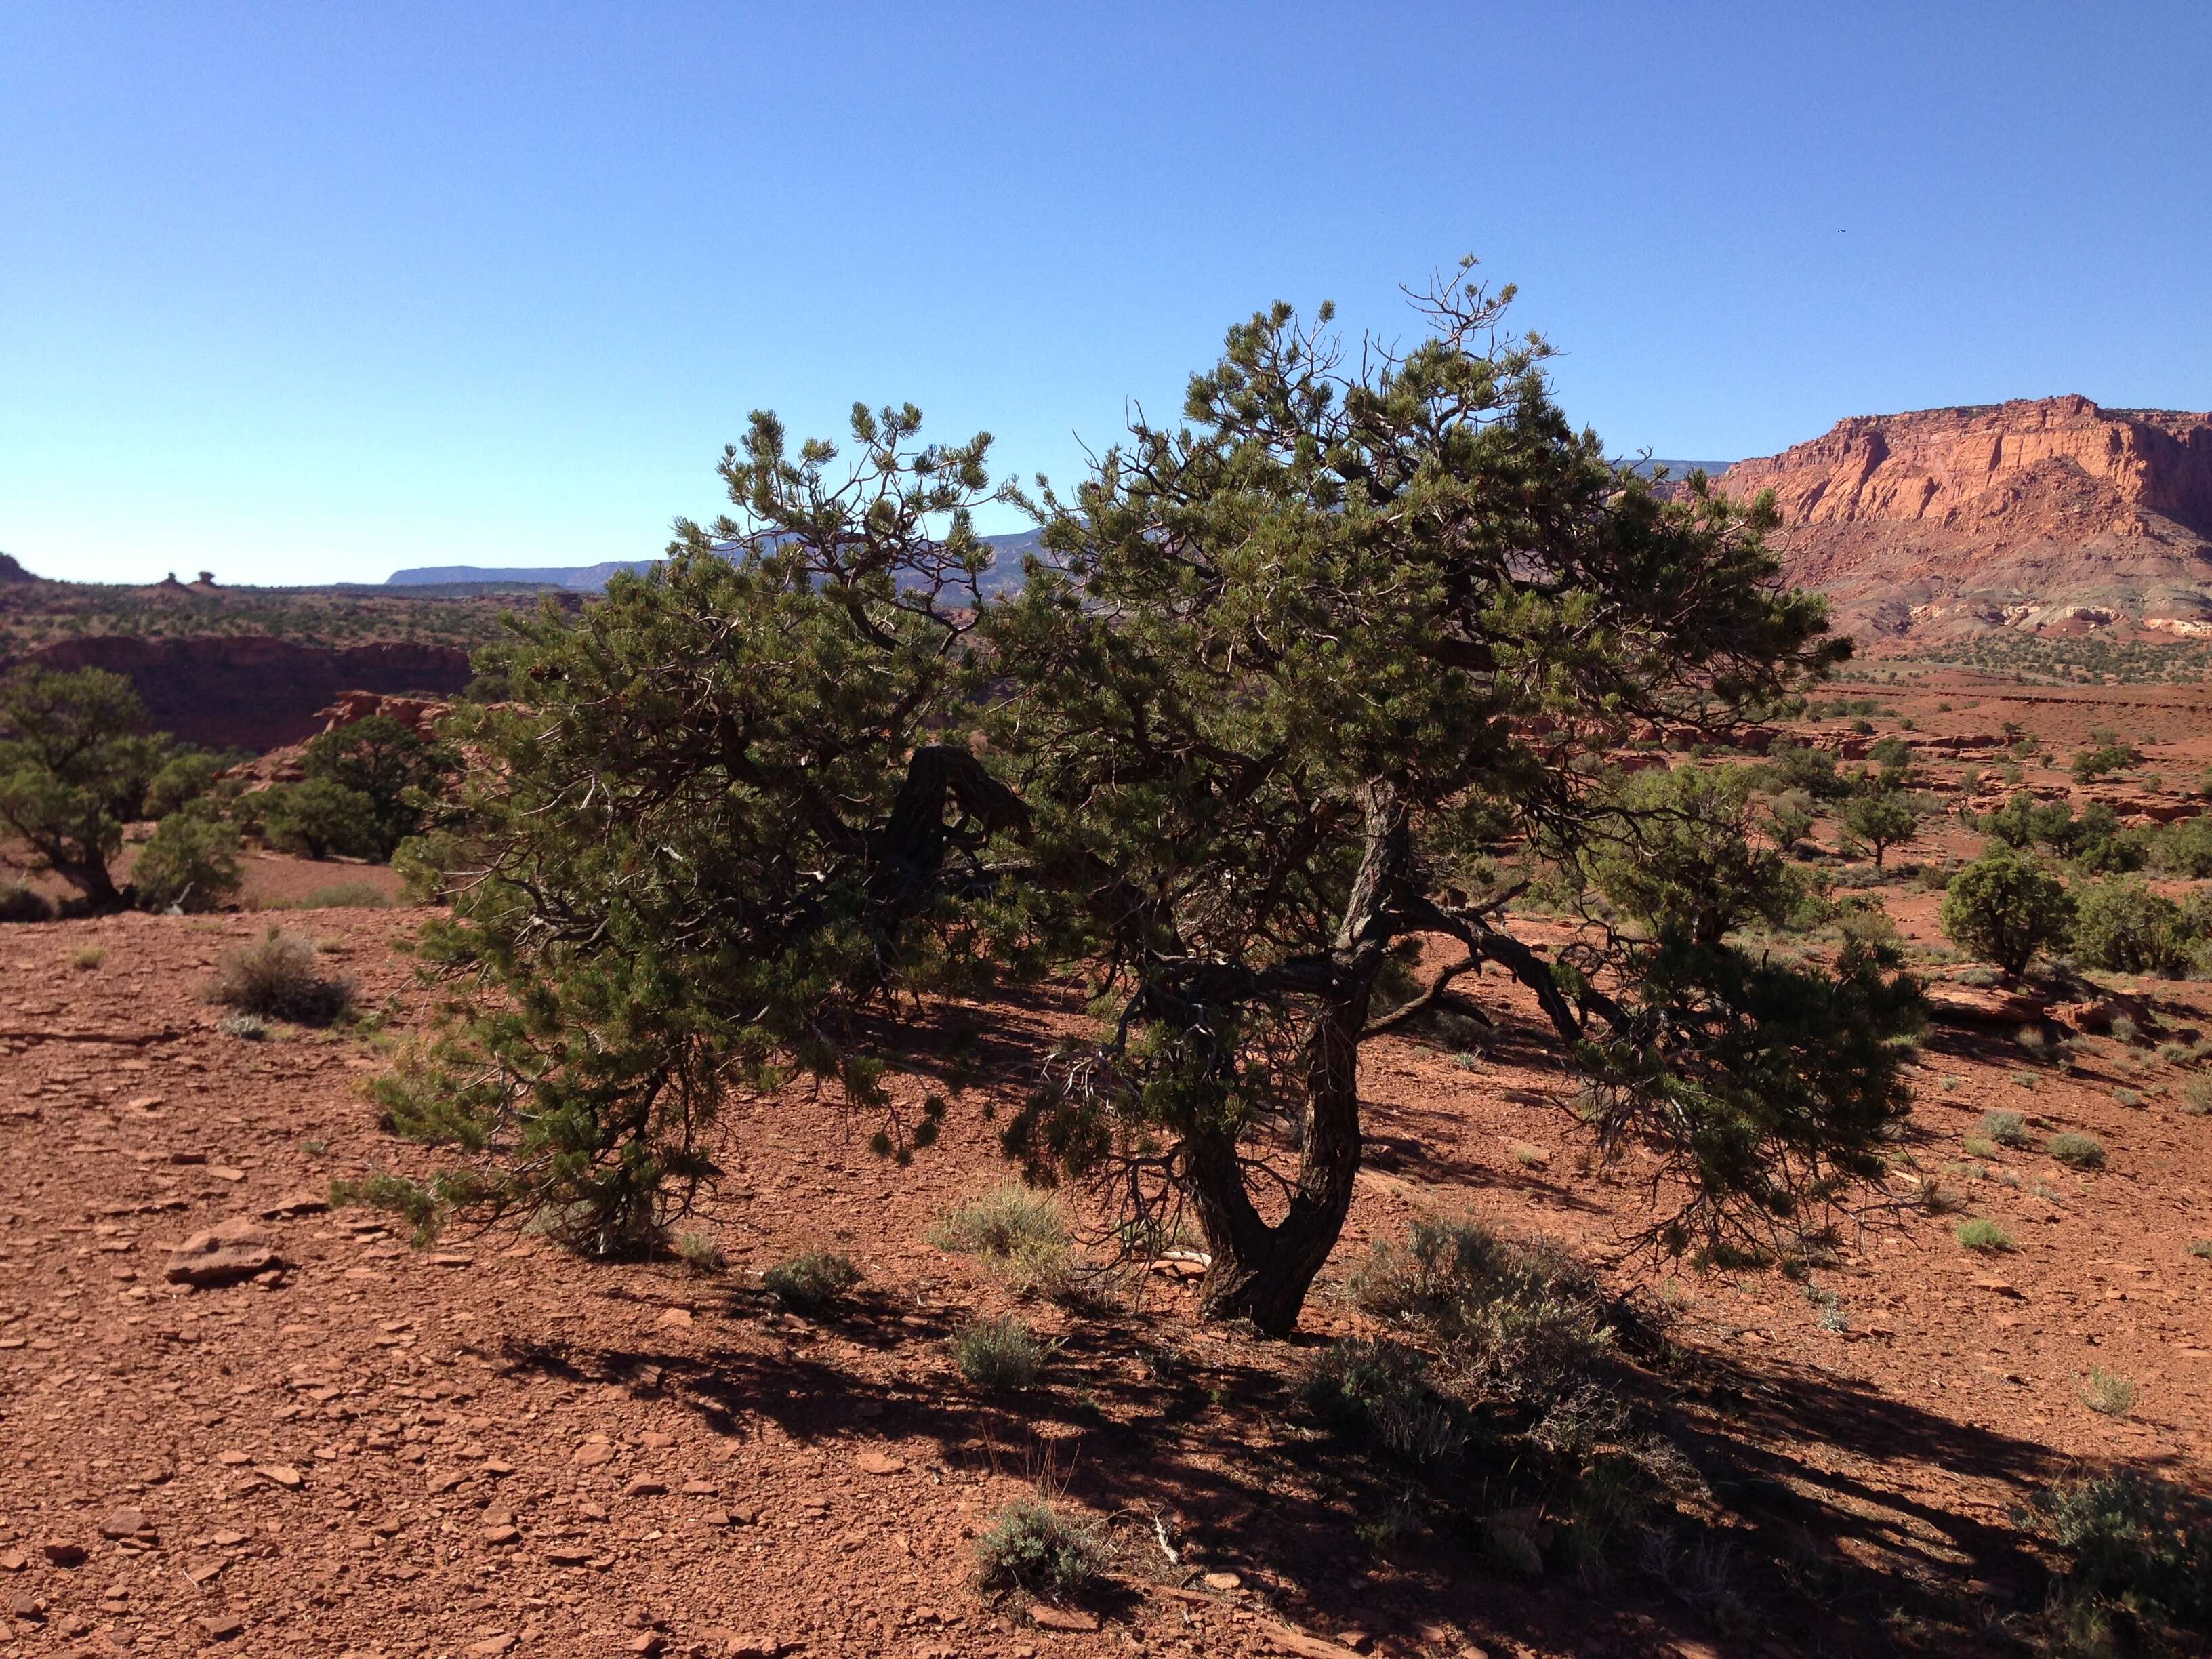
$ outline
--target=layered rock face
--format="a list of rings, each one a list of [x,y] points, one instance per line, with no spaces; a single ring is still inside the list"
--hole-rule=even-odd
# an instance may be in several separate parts
[[[265,637],[153,638],[113,635],[58,641],[27,653],[23,659],[50,668],[100,667],[130,678],[156,728],[210,748],[242,748],[256,753],[300,742],[324,729],[342,695],[362,693],[453,695],[471,678],[469,653],[457,647],[407,641],[334,648]]]
[[[1916,645],[2002,629],[2212,635],[2212,414],[2103,409],[2082,397],[2067,397],[1851,419],[1775,457],[1738,462],[1720,477],[1721,488],[1741,498],[1771,489],[1783,520],[1777,538],[1794,580],[1834,599],[1840,627],[1873,646],[1910,640]]]

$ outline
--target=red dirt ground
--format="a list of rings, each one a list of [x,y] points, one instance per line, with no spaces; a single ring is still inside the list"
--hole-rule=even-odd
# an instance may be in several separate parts
[[[946,1205],[1007,1177],[981,1104],[1013,1102],[1070,1013],[1054,1000],[992,1012],[997,1046],[938,1146],[901,1171],[871,1157],[830,1109],[800,1101],[743,1105],[726,1118],[725,1176],[690,1226],[721,1244],[731,1271],[586,1263],[510,1230],[414,1247],[390,1217],[352,1209],[262,1216],[373,1168],[424,1169],[421,1153],[383,1132],[361,1085],[429,1006],[396,941],[428,912],[331,908],[18,925],[0,936],[0,1646],[29,1653],[813,1656],[1647,1655],[2016,1652],[2049,1576],[2021,1509],[2055,1477],[2122,1462],[2203,1488],[2212,1468],[2212,1261],[2188,1253],[2212,1228],[2212,1122],[2183,1091],[2204,1064],[2158,1054],[2212,1032],[2212,984],[2139,982],[2153,1017],[2138,1044],[2081,1036],[2063,1065],[1999,1031],[1936,1026],[1923,1045],[1887,1213],[1814,1276],[1832,1313],[1779,1273],[1613,1260],[1648,1216],[1638,1166],[1594,1167],[1578,1135],[1564,1060],[1518,996],[1484,982],[1505,1024],[1471,1056],[1389,1037],[1367,1050],[1368,1152],[1347,1236],[1290,1345],[1197,1325],[1188,1285],[1152,1275],[1135,1306],[1020,1308],[1058,1346],[1043,1387],[1011,1405],[975,1395],[946,1353],[959,1325],[1015,1301],[978,1263],[927,1242]],[[1565,1243],[1664,1325],[1676,1357],[1632,1378],[1710,1496],[1683,1516],[1687,1549],[1585,1581],[1569,1568],[1523,1580],[1472,1541],[1431,1531],[1382,1558],[1357,1535],[1402,1492],[1315,1433],[1294,1385],[1323,1342],[1367,1328],[1337,1288],[1365,1246],[1436,1212]],[[1924,736],[2027,725],[2065,761],[2096,724],[2145,741],[2176,799],[2212,756],[2205,688],[2022,689],[1952,673],[1906,687],[1838,687],[1895,706]],[[972,1588],[973,1538],[1003,1503],[1041,1486],[1108,1523],[1119,1592],[1090,1630]],[[275,921],[315,937],[386,1028],[228,1037],[200,995],[219,953]],[[264,1279],[198,1291],[166,1281],[167,1245],[232,1217],[254,1219],[284,1262]],[[774,1310],[757,1270],[817,1246],[848,1252],[867,1275],[848,1309],[817,1324]],[[249,855],[247,907],[293,907],[346,884],[397,892],[389,871]],[[1947,965],[1933,891],[1878,889],[1920,966]],[[1972,855],[1980,839],[1945,818],[1892,860]],[[2057,1130],[2094,1133],[2108,1164],[2076,1173],[2038,1150]],[[1966,1152],[1990,1109],[2027,1119],[2030,1148]],[[2100,1416],[2082,1392],[2093,1369],[2136,1385],[2130,1412]],[[1964,1217],[1996,1220],[2016,1248],[1981,1256],[1953,1238]]]
[[[1282,1392],[1318,1340],[1359,1322],[1324,1286],[1297,1346],[1195,1327],[1184,1290],[1158,1279],[1136,1312],[1025,1311],[1063,1343],[1048,1388],[1015,1410],[975,1398],[951,1368],[945,1339],[969,1313],[1006,1305],[999,1284],[923,1237],[947,1200],[1002,1177],[989,1127],[963,1103],[941,1146],[903,1172],[878,1162],[820,1108],[750,1106],[730,1119],[728,1173],[699,1221],[748,1270],[817,1243],[848,1250],[868,1273],[854,1312],[817,1326],[770,1311],[745,1273],[702,1279],[677,1264],[593,1266],[508,1232],[412,1249],[379,1215],[348,1210],[266,1222],[286,1267],[270,1281],[194,1292],[163,1281],[166,1243],[375,1165],[408,1164],[358,1086],[381,1061],[369,1039],[297,1031],[260,1044],[222,1036],[198,994],[218,952],[264,920],[132,915],[9,929],[0,955],[0,1590],[23,1650],[422,1655],[786,1652],[896,1655],[1320,1652],[1340,1633],[1391,1655],[1878,1651],[1963,1600],[2002,1651],[2005,1613],[2033,1605],[2040,1577],[2011,1511],[2073,1460],[2129,1460],[2196,1483],[2206,1476],[2212,1264],[2184,1254],[2204,1224],[2212,1126],[2162,1093],[2130,1109],[2111,1093],[2130,1064],[2116,1043],[2089,1043],[2077,1074],[2026,1066],[2010,1042],[1937,1032],[1926,1053],[1910,1152],[1932,1175],[1992,1106],[2102,1139],[2108,1169],[2080,1176],[2027,1151],[1984,1162],[2021,1181],[1942,1177],[2020,1242],[1990,1260],[1953,1243],[1954,1218],[1916,1213],[1862,1238],[1820,1282],[1839,1296],[1851,1329],[1826,1331],[1801,1290],[1772,1273],[1677,1273],[1663,1285],[1698,1376],[1668,1407],[1717,1497],[1717,1557],[1668,1593],[1631,1573],[1592,1596],[1570,1576],[1522,1584],[1447,1539],[1385,1565],[1351,1538],[1365,1490],[1331,1469]],[[1634,1173],[1582,1167],[1556,1055],[1518,1024],[1470,1066],[1410,1042],[1379,1041],[1367,1072],[1373,1139],[1339,1274],[1362,1243],[1437,1209],[1601,1250],[1642,1217]],[[1055,1632],[969,1589],[971,1538],[993,1510],[1039,1480],[1115,1522],[1127,1595],[1097,1632]],[[425,1004],[389,943],[422,913],[350,910],[292,915],[404,1030]],[[1804,1593],[1762,1606],[1756,1630],[1715,1631],[1700,1585],[1735,1572],[1753,1604],[1778,1570]],[[1006,1098],[1055,1019],[1013,1013],[994,1090]],[[2079,1392],[2093,1364],[2137,1383],[2133,1413],[2101,1418]],[[2161,988],[2161,1018],[2178,1036],[2209,1027],[2201,986]],[[1171,1569],[1153,1540],[1154,1516],[1183,1559]]]

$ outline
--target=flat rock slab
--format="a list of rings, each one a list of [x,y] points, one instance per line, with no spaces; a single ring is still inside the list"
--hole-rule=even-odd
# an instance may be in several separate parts
[[[283,1265],[269,1237],[252,1219],[234,1217],[173,1247],[166,1277],[171,1282],[207,1287],[233,1283]]]

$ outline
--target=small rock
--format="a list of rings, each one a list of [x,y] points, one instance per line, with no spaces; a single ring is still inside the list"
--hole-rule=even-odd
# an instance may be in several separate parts
[[[693,1324],[693,1316],[688,1310],[678,1308],[672,1308],[665,1310],[656,1322],[657,1328],[666,1329],[688,1328]]]
[[[647,1477],[639,1477],[629,1481],[623,1488],[624,1497],[639,1498],[665,1495],[668,1489],[665,1482]]]
[[[647,1633],[632,1638],[625,1646],[624,1651],[641,1656],[645,1659],[655,1659],[666,1647],[665,1639],[658,1634]]]
[[[1372,1648],[1373,1639],[1370,1634],[1361,1629],[1352,1629],[1338,1632],[1336,1639],[1340,1644],[1355,1653],[1365,1654]]]
[[[326,1212],[331,1206],[326,1196],[310,1191],[301,1191],[282,1198],[260,1212],[262,1218],[270,1220],[289,1218]]]
[[[27,1623],[36,1624],[44,1622],[47,1613],[44,1604],[28,1593],[20,1592],[10,1596],[9,1603],[9,1613],[12,1618]]]
[[[685,1481],[682,1489],[684,1495],[694,1496],[714,1496],[717,1490],[714,1483],[698,1479]]]
[[[876,1451],[871,1450],[860,1453],[856,1460],[857,1467],[864,1473],[878,1475],[889,1475],[904,1471],[908,1467],[903,1460]]]
[[[150,1531],[147,1518],[142,1511],[129,1507],[112,1510],[100,1521],[100,1529],[103,1537],[112,1540],[129,1538]]]
[[[571,1567],[586,1565],[592,1558],[592,1553],[588,1549],[570,1546],[555,1546],[544,1552],[544,1559],[551,1566]]]
[[[299,1490],[303,1484],[303,1476],[295,1467],[287,1464],[272,1464],[255,1467],[254,1473],[286,1490]]]
[[[507,1632],[496,1632],[471,1644],[466,1651],[472,1656],[482,1656],[483,1659],[494,1659],[510,1651],[516,1644],[518,1639],[515,1635]]]
[[[267,1237],[251,1219],[234,1217],[173,1246],[166,1278],[171,1282],[205,1287],[230,1284],[283,1265]]]
[[[1232,1571],[1216,1571],[1205,1574],[1202,1581],[1207,1589],[1218,1592],[1228,1592],[1238,1589],[1242,1585],[1241,1575]]]
[[[40,1546],[41,1553],[51,1565],[65,1568],[72,1568],[80,1565],[87,1559],[88,1553],[84,1546],[75,1541],[58,1537],[44,1540]]]
[[[483,1541],[489,1545],[498,1546],[513,1544],[519,1541],[521,1534],[517,1528],[510,1523],[486,1528],[483,1534]]]
[[[1032,1606],[1030,1611],[1031,1620],[1041,1628],[1073,1632],[1089,1632],[1099,1630],[1099,1621],[1094,1614],[1082,1609],[1066,1609],[1040,1603]]]
[[[594,1467],[603,1465],[611,1461],[615,1455],[615,1449],[607,1436],[595,1433],[583,1440],[571,1454],[570,1463],[577,1467]]]
[[[234,1639],[243,1634],[244,1626],[240,1620],[230,1615],[214,1615],[198,1619],[194,1622],[207,1640],[222,1642]]]
[[[0,1570],[13,1573],[24,1571],[27,1565],[27,1559],[21,1550],[9,1550],[0,1553]]]

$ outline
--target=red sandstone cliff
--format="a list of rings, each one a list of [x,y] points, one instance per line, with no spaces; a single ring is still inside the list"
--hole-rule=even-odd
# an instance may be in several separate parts
[[[331,706],[349,692],[452,696],[471,679],[470,654],[458,647],[404,641],[337,647],[263,637],[155,638],[111,635],[55,641],[17,659],[52,668],[100,667],[128,676],[148,708],[154,727],[211,748],[243,748],[258,753],[301,741],[325,728]]]
[[[2112,627],[2185,635],[2212,634],[2212,414],[2106,410],[2078,396],[1848,419],[1821,437],[1771,458],[1738,462],[1720,477],[1721,488],[1739,497],[1771,489],[1783,520],[1777,537],[1795,580],[1832,597],[1840,627],[1870,644],[1911,636],[1916,643],[2004,628],[2074,630]]]

